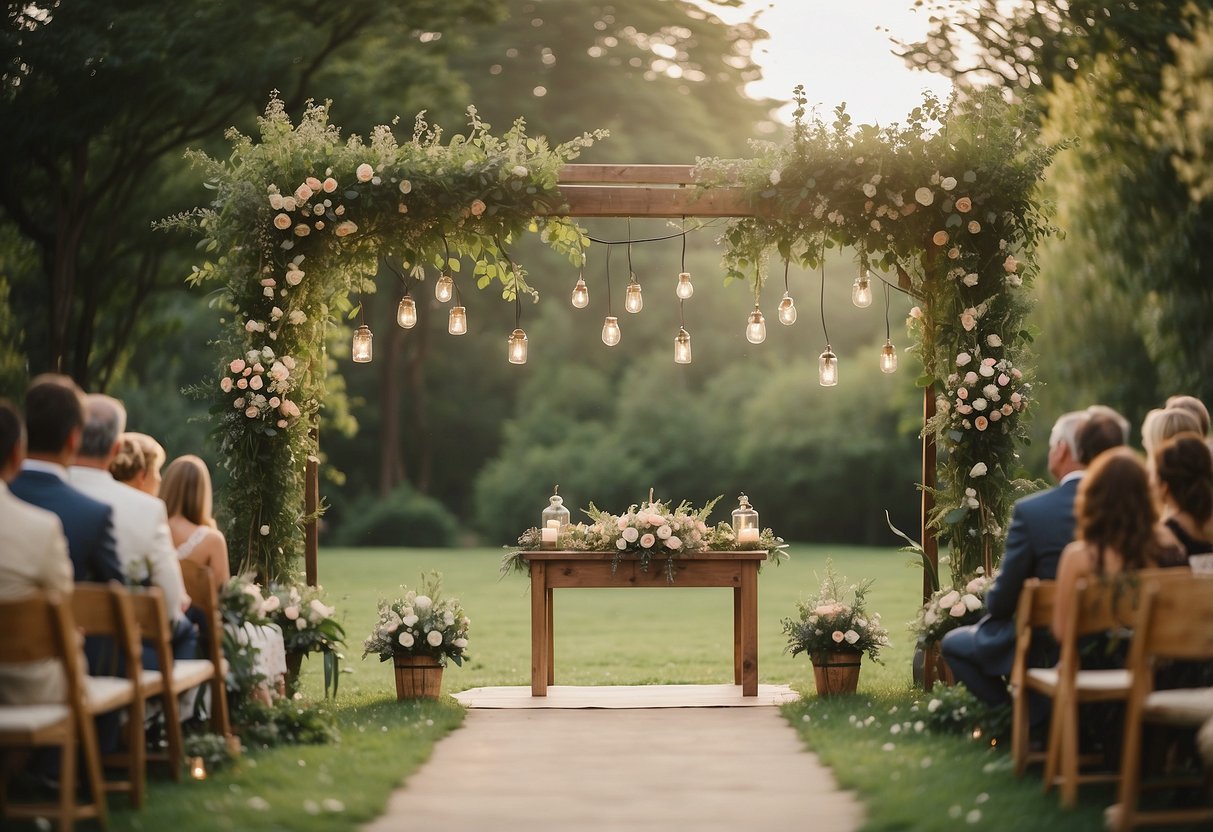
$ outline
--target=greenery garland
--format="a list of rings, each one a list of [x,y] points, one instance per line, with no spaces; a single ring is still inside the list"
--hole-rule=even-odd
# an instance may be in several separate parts
[[[1026,483],[1018,479],[1017,443],[1026,441],[1026,418],[1032,398],[1032,374],[1027,365],[1033,333],[1025,321],[1037,242],[1054,231],[1037,197],[1036,186],[1060,146],[1039,143],[1034,120],[1023,105],[1007,104],[993,92],[943,104],[929,95],[902,126],[855,126],[841,104],[831,125],[806,117],[804,88],[796,88],[793,131],[787,144],[757,144],[758,156],[749,160],[702,160],[697,173],[708,186],[741,186],[755,215],[731,221],[723,234],[729,278],[762,281],[769,255],[818,268],[829,248],[856,248],[862,268],[873,267],[891,274],[892,283],[919,300],[908,322],[923,369],[918,385],[935,388],[937,413],[924,428],[937,439],[940,458],[931,527],[950,548],[953,585],[961,585],[983,566],[987,575],[1000,554],[1013,497]]]
[[[237,571],[255,571],[264,581],[287,579],[302,550],[304,471],[307,457],[318,453],[314,428],[325,400],[326,344],[343,317],[357,312],[348,296],[374,291],[373,279],[385,263],[407,281],[424,281],[427,266],[447,276],[459,272],[463,257],[475,262],[472,276],[481,290],[498,281],[506,301],[521,293],[535,294],[506,250],[525,231],[538,232],[547,244],[580,265],[588,241],[580,227],[555,215],[564,204],[556,183],[561,167],[607,133],[598,130],[554,147],[541,137],[529,137],[521,119],[498,138],[470,107],[468,132],[443,141],[442,131],[418,115],[410,141],[399,143],[388,126],[375,127],[368,142],[355,135],[343,140],[325,105],[309,104],[298,125],[292,124],[282,101],[274,95],[259,123],[260,141],[229,131],[233,149],[227,161],[190,153],[216,195],[210,207],[169,218],[161,226],[201,231],[200,249],[209,257],[193,269],[192,283],[218,282],[224,329],[218,343],[223,355],[215,378],[196,388],[214,401],[211,412],[220,454],[229,475],[219,511]]]

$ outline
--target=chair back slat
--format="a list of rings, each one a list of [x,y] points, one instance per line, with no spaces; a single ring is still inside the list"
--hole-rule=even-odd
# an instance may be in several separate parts
[[[0,632],[9,634],[0,640],[0,663],[24,663],[59,657],[61,648],[61,638],[54,606],[60,603],[59,596],[54,596],[53,601],[41,592],[31,597],[0,602]]]
[[[1146,590],[1147,603],[1143,608],[1141,617],[1145,640],[1142,648],[1149,657],[1191,661],[1213,659],[1213,576],[1191,575],[1187,580],[1160,584],[1153,582]]]
[[[184,558],[180,563],[186,592],[190,597],[193,605],[205,615],[206,636],[210,644],[218,648],[222,643],[221,618],[219,612],[218,598],[210,568]]]

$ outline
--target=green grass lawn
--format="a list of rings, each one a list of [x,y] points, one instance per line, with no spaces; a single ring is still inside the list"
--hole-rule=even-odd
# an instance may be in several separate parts
[[[342,616],[350,639],[338,698],[330,704],[343,736],[339,744],[254,751],[202,783],[154,780],[144,810],[128,811],[124,797],[113,799],[112,828],[120,830],[351,830],[382,812],[390,792],[427,759],[435,742],[461,723],[463,710],[450,699],[426,704],[397,704],[391,667],[361,656],[361,642],[376,618],[376,599],[396,595],[402,582],[414,586],[423,571],[441,570],[448,595],[459,596],[471,621],[469,661],[445,672],[444,693],[488,685],[529,685],[529,599],[525,577],[498,578],[499,550],[323,550],[320,557],[319,577]],[[780,619],[794,613],[793,601],[814,593],[828,557],[848,579],[876,578],[868,597],[872,611],[880,612],[893,640],[883,665],[864,662],[858,696],[826,702],[812,696],[785,709],[786,716],[846,787],[858,790],[868,808],[870,829],[943,830],[974,822],[991,829],[1096,829],[1109,792],[1086,791],[1080,809],[1062,814],[1054,795],[1042,796],[1038,774],[1017,781],[1009,772],[1007,752],[965,739],[900,729],[926,701],[911,686],[912,638],[903,625],[913,617],[921,593],[921,572],[894,550],[794,545],[790,562],[764,568],[760,578],[760,681],[792,684],[804,693],[813,689],[809,660],[785,655]],[[555,593],[556,684],[730,683],[732,679],[731,596],[727,589],[673,588],[618,590],[560,590]],[[316,658],[305,661],[303,691],[310,700],[322,696],[321,664]]]

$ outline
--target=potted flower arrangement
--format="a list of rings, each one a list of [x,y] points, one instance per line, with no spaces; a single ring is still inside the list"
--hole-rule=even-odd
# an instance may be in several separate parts
[[[263,613],[282,630],[287,662],[287,691],[293,694],[298,686],[302,660],[307,653],[318,652],[324,654],[324,694],[336,696],[339,676],[340,649],[344,647],[345,632],[343,626],[334,618],[335,608],[324,603],[324,588],[279,584],[271,584],[262,607]]]
[[[946,633],[961,626],[976,623],[985,613],[985,595],[994,578],[983,575],[980,570],[978,574],[959,588],[945,587],[936,590],[919,611],[915,619],[909,626],[916,635],[917,645],[924,653],[923,667],[935,667],[935,677],[950,685],[955,683],[951,672],[938,652],[938,645]]]
[[[466,652],[469,622],[458,599],[441,597],[441,574],[434,572],[423,579],[417,591],[403,586],[404,595],[391,601],[379,600],[378,619],[370,634],[364,641],[363,658],[372,653],[378,654],[380,661],[394,660],[397,699],[437,698],[441,687],[442,672],[448,660],[461,666]]]
[[[845,586],[846,578],[838,578],[830,561],[817,594],[808,600],[797,602],[797,616],[783,620],[783,629],[788,638],[787,650],[794,655],[803,652],[808,654],[814,668],[814,676],[818,694],[824,696],[855,692],[862,658],[865,652],[872,661],[879,661],[879,650],[889,645],[887,629],[881,625],[879,613],[870,613],[866,606],[866,594],[872,583],[872,579]]]

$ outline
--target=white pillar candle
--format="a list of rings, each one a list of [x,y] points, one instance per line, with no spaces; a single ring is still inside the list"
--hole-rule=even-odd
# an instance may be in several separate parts
[[[560,523],[558,520],[548,520],[546,524],[546,528],[553,529],[559,529]]]
[[[738,541],[740,544],[757,543],[759,539],[759,529],[752,527],[739,529],[738,536]]]
[[[543,548],[548,549],[555,549],[557,539],[558,529],[553,527],[546,527],[541,530],[541,543]]]

